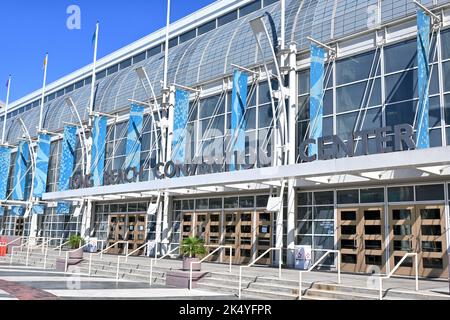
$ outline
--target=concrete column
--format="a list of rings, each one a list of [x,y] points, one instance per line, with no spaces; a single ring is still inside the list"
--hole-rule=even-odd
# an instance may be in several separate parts
[[[289,133],[288,150],[288,164],[296,164],[297,129],[296,118],[297,118],[298,90],[296,67],[296,59],[297,51],[296,44],[292,43],[289,47],[288,65],[289,73],[289,88],[288,117],[289,121],[288,126]],[[295,243],[295,233],[296,219],[295,219],[297,207],[296,198],[295,179],[289,179],[288,183],[287,220],[287,265],[290,267],[294,267],[295,263],[295,255],[294,251]]]
[[[29,236],[33,238],[36,237],[37,237],[38,230],[37,229],[37,225],[38,215],[30,213],[30,218],[29,216],[30,222],[30,227]]]
[[[83,238],[87,238],[90,237],[91,233],[92,219],[93,215],[92,214],[92,201],[87,201],[85,204],[84,209],[82,215],[82,222],[81,227],[80,234]]]
[[[169,248],[170,250],[169,243],[169,229],[170,231],[169,224],[169,217],[171,212],[172,204],[172,197],[170,197],[168,193],[164,193],[164,206],[162,220],[162,242],[161,251],[163,252],[167,252]]]

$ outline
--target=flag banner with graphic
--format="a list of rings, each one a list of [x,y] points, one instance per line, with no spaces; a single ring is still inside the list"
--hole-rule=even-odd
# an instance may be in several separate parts
[[[2,146],[0,146],[0,200],[6,200],[7,198],[8,183],[10,170],[11,160],[11,152],[10,148]]]
[[[247,92],[248,74],[244,73],[239,70],[235,70],[233,76],[233,85],[231,105],[231,135],[232,133],[231,139],[233,155],[230,161],[229,169],[232,171],[236,170],[236,152],[243,155],[245,154],[245,133],[246,127],[245,114],[247,102]]]
[[[126,157],[124,167],[125,170],[132,169],[140,170],[140,163],[141,149],[142,139],[143,119],[144,107],[133,104],[131,106],[128,129],[126,149]],[[129,173],[129,176],[132,176],[132,173]]]
[[[51,140],[51,136],[46,134],[40,134],[39,139],[37,151],[37,155],[34,180],[33,196],[37,198],[42,198],[43,194],[46,192],[48,171],[49,167],[50,151]]]
[[[314,44],[311,44],[311,54],[310,77],[310,131],[309,138],[316,140],[317,139],[322,137],[323,133],[323,112],[324,80],[324,69],[325,53],[324,49]],[[308,150],[309,156],[317,155],[317,144],[310,144]]]
[[[417,36],[418,78],[418,86],[419,98],[417,110],[417,142],[416,144],[418,149],[430,148],[429,129],[429,87],[430,71],[429,62],[430,40],[430,18],[422,9],[417,9],[417,26],[418,32]]]
[[[59,178],[58,191],[65,191],[69,190],[69,186],[70,180],[73,174],[75,163],[76,156],[77,136],[77,127],[73,126],[65,126],[64,129],[61,158],[59,168]],[[59,202],[57,206],[57,214],[64,215],[70,214],[70,203],[66,202]]]
[[[13,187],[12,196],[12,200],[25,201],[25,191],[27,179],[26,179],[29,160],[30,160],[29,143],[22,140],[19,144],[16,156],[15,165]]]
[[[188,120],[189,108],[189,92],[183,90],[177,89],[175,93],[174,121],[173,130],[172,153],[172,162],[181,164],[185,163],[186,152],[185,148],[186,128]]]
[[[25,207],[21,206],[13,206],[11,209],[12,216],[14,216],[23,217],[25,214]]]
[[[44,215],[45,210],[45,206],[43,205],[33,205],[32,208],[32,214],[35,215]]]
[[[93,183],[94,187],[102,186],[104,181],[105,150],[106,146],[107,119],[106,117],[100,116],[95,116],[93,124],[92,138],[93,142],[92,146],[91,167],[91,172],[93,179]]]

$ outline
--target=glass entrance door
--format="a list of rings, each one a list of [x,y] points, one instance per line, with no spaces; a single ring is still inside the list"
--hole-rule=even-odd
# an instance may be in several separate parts
[[[338,246],[341,252],[341,266],[343,271],[363,273],[384,272],[385,268],[385,253],[384,210],[380,207],[361,207],[357,208],[347,208],[338,210],[338,228],[337,232],[338,238]]]
[[[396,206],[390,207],[390,215],[389,213],[391,247],[390,252],[390,265],[391,269],[403,258],[406,253],[413,252],[418,253],[419,265],[419,275],[426,277],[447,277],[448,260],[446,252],[445,221],[444,206],[438,205],[421,205],[415,206],[412,205],[408,206]],[[406,259],[404,263],[400,266],[397,272],[398,274],[414,276],[414,257]]]

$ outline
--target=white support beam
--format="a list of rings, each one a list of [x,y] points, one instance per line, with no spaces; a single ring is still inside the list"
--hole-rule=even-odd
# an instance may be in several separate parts
[[[292,178],[305,178],[324,175],[356,174],[363,172],[382,171],[388,168],[392,170],[407,169],[413,169],[418,167],[444,165],[450,165],[450,147],[435,148],[371,155],[350,158],[346,158],[274,167],[261,168],[196,176],[181,177],[174,179],[166,179],[110,186],[105,186],[86,189],[72,190],[43,194],[43,200],[57,201],[68,198],[107,195],[135,192],[145,192],[188,188],[208,186],[232,186],[238,184],[245,184],[258,183],[270,180],[278,180]]]
[[[418,167],[417,169],[437,176],[446,175],[450,175],[450,166],[428,166],[426,167]]]

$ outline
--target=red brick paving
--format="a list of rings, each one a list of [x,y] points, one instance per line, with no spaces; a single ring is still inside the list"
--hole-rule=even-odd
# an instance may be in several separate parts
[[[59,300],[58,297],[43,290],[38,289],[33,287],[21,284],[16,282],[12,282],[3,280],[0,280],[0,289],[15,297],[20,300]]]

